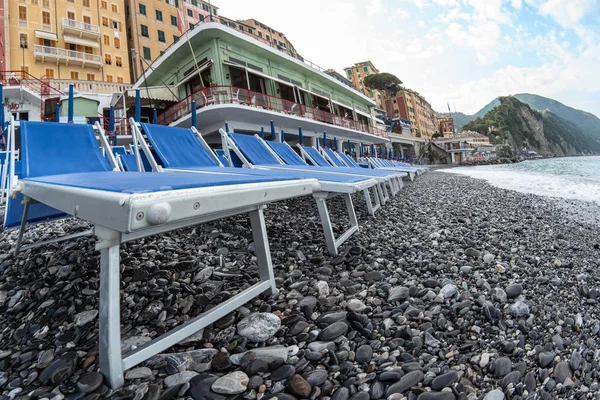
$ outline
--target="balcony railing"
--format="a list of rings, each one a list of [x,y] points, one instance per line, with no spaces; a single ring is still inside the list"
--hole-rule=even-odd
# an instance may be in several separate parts
[[[102,60],[101,56],[77,51],[59,48],[48,46],[38,45],[34,45],[34,56],[52,57],[67,61],[71,60],[80,62],[85,63],[87,62],[102,65]]]
[[[219,104],[235,104],[283,113],[325,123],[382,137],[389,138],[388,134],[385,130],[371,126],[362,122],[343,117],[320,109],[311,107],[273,96],[232,86],[214,86],[202,89],[188,96],[163,112],[158,119],[161,124],[170,124],[192,112],[191,105],[194,100],[197,108]]]
[[[67,18],[62,18],[62,24],[63,28],[68,28],[87,33],[90,33],[96,35],[100,35],[100,27],[96,25],[86,23],[74,20]]]
[[[122,92],[131,88],[132,84],[111,82],[64,79],[50,79],[46,81],[52,86],[51,87],[67,92],[70,84],[74,84],[74,89],[81,93],[109,93]]]

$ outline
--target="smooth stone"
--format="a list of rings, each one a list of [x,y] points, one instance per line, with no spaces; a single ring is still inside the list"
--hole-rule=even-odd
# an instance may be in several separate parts
[[[516,298],[523,293],[523,286],[520,284],[511,284],[506,287],[505,291],[508,298]]]
[[[371,386],[370,390],[372,399],[379,399],[384,398],[385,394],[385,389],[384,384],[380,381],[375,381]]]
[[[312,386],[300,375],[296,374],[288,379],[288,387],[291,393],[298,396],[303,399],[309,397],[312,391]]]
[[[403,393],[407,391],[407,390],[421,382],[424,378],[424,373],[419,370],[409,372],[405,375],[397,382],[388,387],[386,393],[386,397],[398,393]]]
[[[151,377],[152,377],[152,371],[150,368],[144,367],[140,367],[138,368],[132,369],[127,371],[125,375],[125,379],[133,380],[134,379],[147,379]]]
[[[535,390],[537,382],[534,373],[530,371],[525,375],[524,382],[525,387],[527,391],[531,393]]]
[[[191,380],[194,376],[200,375],[194,371],[182,371],[184,372],[177,373],[173,375],[168,376],[164,379],[164,383],[166,387],[171,387],[183,384]]]
[[[282,380],[286,379],[290,377],[295,374],[295,369],[293,366],[289,365],[283,365],[271,373],[270,378],[271,380],[276,381]]]
[[[264,342],[275,334],[281,326],[281,320],[276,315],[269,313],[254,313],[241,320],[237,325],[237,331],[239,335],[244,337],[253,342]]]
[[[365,392],[357,392],[349,399],[352,400],[369,400],[370,398],[370,397],[369,393]]]
[[[90,310],[88,311],[84,311],[79,313],[75,315],[74,320],[75,324],[79,327],[83,326],[95,320],[98,314],[98,310]]]
[[[255,359],[260,359],[264,360],[268,362],[277,361],[281,361],[286,362],[288,358],[288,350],[285,346],[279,345],[266,347],[256,348],[243,353],[232,354],[229,358],[234,365],[239,365],[242,357],[250,352],[254,353]]]
[[[550,365],[553,361],[555,356],[554,352],[547,351],[543,351],[538,354],[538,362],[540,366],[540,367],[544,368]]]
[[[498,324],[498,323],[502,318],[502,312],[497,308],[490,305],[485,305],[483,308],[483,313],[488,322],[492,323],[493,324]]]
[[[330,341],[335,339],[340,336],[345,335],[348,330],[349,326],[345,322],[339,321],[328,326],[320,332],[318,339],[324,341]]]
[[[190,387],[189,394],[196,400],[226,400],[227,397],[221,394],[216,393],[211,390],[212,385],[218,378],[217,376],[206,374],[201,374],[196,376],[189,380]]]
[[[525,317],[530,315],[530,310],[528,305],[522,299],[518,299],[515,303],[511,304],[509,308],[509,311],[512,316],[517,317]]]
[[[222,372],[229,370],[231,368],[232,364],[231,358],[227,355],[227,353],[222,352],[218,352],[213,358],[211,362],[211,366],[217,371]]]
[[[505,395],[504,394],[501,390],[497,389],[496,389],[489,392],[484,396],[483,400],[503,400],[505,399]]]
[[[249,381],[249,377],[243,372],[239,371],[235,371],[217,379],[211,386],[211,388],[214,392],[222,394],[237,394],[241,393],[245,391],[248,385]]]
[[[519,370],[516,370],[511,372],[505,376],[504,377],[501,382],[501,387],[505,389],[507,388],[509,384],[517,385],[515,384],[521,380],[522,374]]]
[[[456,396],[451,392],[446,391],[442,392],[425,392],[420,394],[417,398],[417,400],[456,400]]]
[[[316,369],[314,370],[309,372],[303,375],[303,378],[312,386],[319,386],[323,384],[327,379],[328,375],[328,371],[321,369]]]
[[[355,359],[357,362],[364,363],[369,363],[371,360],[373,356],[373,349],[368,345],[361,345],[355,352]]]
[[[351,299],[346,302],[346,306],[349,310],[357,313],[361,313],[363,311],[367,308],[365,304],[361,301],[357,299]]]
[[[100,373],[96,372],[87,372],[82,374],[77,382],[77,386],[81,392],[85,393],[89,393],[93,392],[101,386],[103,382],[104,378]]]
[[[496,360],[494,366],[494,371],[496,376],[500,378],[501,378],[509,374],[512,368],[512,363],[510,359],[506,357],[501,357]]]
[[[390,289],[388,297],[388,302],[392,302],[405,300],[406,299],[410,296],[409,292],[409,288],[402,286],[397,286]]]
[[[439,376],[433,379],[429,386],[435,391],[439,391],[446,387],[450,386],[454,383],[458,381],[458,375],[456,371],[451,370],[446,373]]]
[[[553,375],[554,375],[555,380],[559,383],[564,383],[567,378],[572,378],[573,375],[568,363],[565,361],[561,361],[555,366]]]
[[[349,389],[345,387],[339,387],[333,394],[330,399],[331,400],[347,400],[349,399],[350,393]]]
[[[458,292],[458,290],[456,286],[452,284],[445,284],[440,291],[440,295],[442,295],[444,299],[445,298],[449,298],[455,296]]]

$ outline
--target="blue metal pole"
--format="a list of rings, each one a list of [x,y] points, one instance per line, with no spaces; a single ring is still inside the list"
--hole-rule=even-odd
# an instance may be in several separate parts
[[[303,134],[302,129],[301,127],[297,128],[299,129],[299,142],[302,146],[303,144]]]
[[[69,85],[68,106],[68,123],[73,123],[74,117],[74,88],[73,83]]]
[[[134,118],[136,122],[140,122],[141,118],[141,99],[140,90],[138,89],[136,90],[135,109],[135,114]]]
[[[271,135],[271,141],[276,141],[276,134],[275,130],[274,121],[272,120],[270,121]]]
[[[225,129],[226,133],[229,133],[229,129],[228,122],[225,122]]]
[[[284,136],[285,134],[283,130],[281,130],[281,141],[282,143],[285,142],[285,136]]]
[[[333,140],[334,150],[336,151],[338,150],[337,139],[335,136]]]
[[[197,118],[196,107],[196,103],[197,102],[193,101],[191,103],[191,123],[193,127],[196,127],[197,125]]]
[[[325,148],[329,147],[327,145],[327,136],[326,132],[324,132],[323,139],[323,147]]]
[[[158,124],[158,116],[157,111],[154,107],[153,112],[153,124]]]
[[[374,156],[375,154],[375,147],[373,143],[371,146],[371,154],[369,155]]]
[[[352,148],[350,140],[347,141],[348,146],[348,150],[351,155],[352,153]]]
[[[56,118],[55,116],[56,122],[60,122],[60,104],[58,101],[56,104]]]
[[[319,149],[320,145],[318,136],[316,139],[316,148]]]
[[[265,140],[264,139],[264,127],[261,127],[261,134],[260,132],[261,139]]]
[[[108,126],[109,134],[112,138],[113,146],[117,145],[117,140],[115,130],[115,126],[114,107],[110,105],[109,112],[109,124]]]
[[[364,147],[362,141],[360,144],[360,156],[362,157],[364,154]]]

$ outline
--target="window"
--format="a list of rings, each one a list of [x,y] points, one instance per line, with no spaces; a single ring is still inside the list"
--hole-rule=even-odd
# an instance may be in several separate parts
[[[160,51],[160,55],[161,57],[164,53],[164,51]]]
[[[146,7],[145,5],[140,3],[139,6],[139,13],[142,15],[146,16]]]
[[[178,42],[179,38],[179,36],[175,35],[173,35],[173,42],[176,43]]]
[[[45,68],[45,78],[49,78],[50,79],[54,78],[54,69],[47,68],[46,70]]]
[[[162,11],[158,10],[154,11],[156,12],[156,19],[159,21],[163,21],[163,18]]]
[[[363,67],[363,71],[366,72],[368,72],[368,67]]]
[[[42,23],[45,25],[49,25],[51,24],[50,19],[50,13],[46,11],[43,11],[42,14]]]
[[[397,103],[397,99],[394,99],[393,102],[395,105]]]
[[[193,30],[195,25],[193,24],[195,23],[189,23],[189,29],[192,30]]]
[[[121,28],[120,30],[120,25],[119,21],[115,20],[112,20],[112,28],[115,30],[119,30],[120,32]]]
[[[19,46],[22,48],[28,48],[28,35],[26,34],[20,34],[19,38],[20,42]]]
[[[119,77],[118,75],[117,80],[117,82],[120,83],[124,83],[124,81],[123,77]]]
[[[204,22],[205,18],[204,15],[200,14],[198,16],[200,21],[203,22]]]
[[[262,32],[259,31],[258,34],[259,37],[262,38]]]
[[[348,75],[352,75],[352,70],[348,69],[350,70],[347,70]]]
[[[87,24],[91,24],[91,17],[89,16],[83,16],[83,22]]]
[[[165,35],[164,31],[160,30],[158,30],[158,40],[161,42],[166,43]]]
[[[253,34],[253,29],[252,28],[248,28],[248,33]]]
[[[356,70],[357,74],[359,71],[358,67]]]
[[[118,49],[120,48],[120,39],[118,38],[114,38],[114,47]]]
[[[193,17],[193,10],[189,9],[187,9],[187,14],[189,17]]]
[[[22,21],[27,21],[27,8],[24,6],[19,6],[19,20]]]
[[[110,37],[107,35],[103,35],[103,44],[106,45],[110,45]]]
[[[109,25],[108,18],[104,16],[102,18],[102,25],[106,27],[110,26]]]
[[[71,70],[70,75],[71,80],[79,80],[79,73],[76,71],[72,71]]]
[[[90,0],[82,0],[82,5],[85,7],[90,7]]]
[[[95,75],[93,74],[89,74],[88,72],[87,76],[87,80],[90,81],[94,81],[95,79]]]
[[[144,46],[143,49],[143,55],[144,59],[149,60],[151,60],[151,52],[150,48]]]
[[[116,4],[111,4],[111,11],[115,13],[118,13],[118,8]]]
[[[50,8],[50,0],[43,0],[43,7]]]
[[[270,41],[270,37],[271,36],[267,35],[266,36],[267,41]]]
[[[112,65],[112,58],[110,54],[105,54],[104,60],[106,65]]]
[[[148,28],[146,25],[141,25],[141,34],[142,36],[147,38],[149,37]]]
[[[178,26],[177,19],[177,17],[172,15],[170,17],[171,20],[171,24],[174,26]]]
[[[73,12],[67,12],[67,18],[70,20],[75,20],[75,13]]]
[[[116,56],[115,59],[115,64],[117,67],[121,67],[123,66],[122,59],[120,56]]]
[[[108,4],[107,1],[103,0],[101,2],[101,7],[102,9],[106,9],[108,8]]]
[[[113,82],[113,76],[111,75],[106,75],[106,81],[109,82]]]

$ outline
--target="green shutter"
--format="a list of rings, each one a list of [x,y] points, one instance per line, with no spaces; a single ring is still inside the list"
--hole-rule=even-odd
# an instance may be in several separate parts
[[[177,19],[177,17],[171,15],[171,24],[174,26],[178,26]]]
[[[149,60],[151,60],[151,52],[150,48],[144,46],[143,49],[143,55],[144,59]]]

